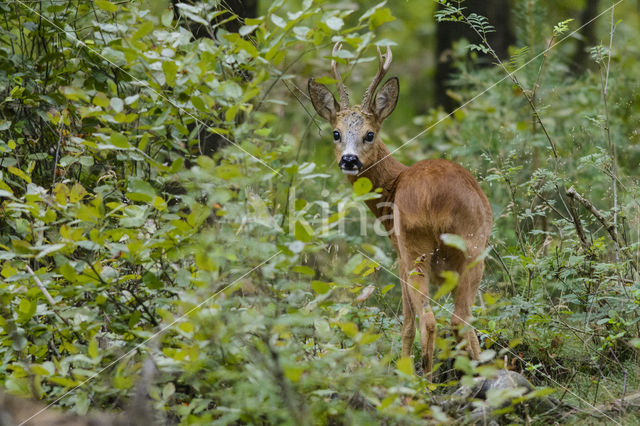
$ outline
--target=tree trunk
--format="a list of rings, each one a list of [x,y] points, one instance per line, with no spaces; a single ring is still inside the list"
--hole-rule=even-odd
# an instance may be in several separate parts
[[[574,72],[578,74],[582,73],[588,66],[590,56],[587,50],[590,47],[596,45],[595,23],[592,23],[585,26],[581,32],[583,37],[578,40],[577,48],[572,61],[571,67]],[[598,10],[599,0],[586,0],[586,4],[580,19],[580,25],[583,25],[596,17]]]

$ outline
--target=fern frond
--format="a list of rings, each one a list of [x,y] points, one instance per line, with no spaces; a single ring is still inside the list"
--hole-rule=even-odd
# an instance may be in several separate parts
[[[486,17],[479,15],[475,13],[471,13],[467,18],[468,21],[475,30],[484,36],[488,33],[495,32],[495,28],[491,25]]]
[[[513,72],[523,66],[528,58],[529,52],[529,46],[524,46],[517,49],[513,49],[510,56],[509,60],[505,64],[506,68],[511,72]]]
[[[575,19],[571,18],[566,20],[562,21],[555,25],[553,29],[553,33],[554,37],[557,37],[569,31],[568,23],[569,23]]]

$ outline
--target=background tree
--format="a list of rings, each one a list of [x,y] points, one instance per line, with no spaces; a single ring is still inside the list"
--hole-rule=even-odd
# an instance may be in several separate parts
[[[459,104],[447,92],[449,88],[451,76],[456,71],[453,66],[455,53],[453,52],[454,43],[464,39],[472,43],[478,42],[478,36],[471,28],[451,22],[442,22],[437,25],[436,34],[437,43],[435,52],[436,58],[436,66],[434,82],[435,86],[435,101],[437,105],[441,105],[448,111],[452,110]],[[500,58],[507,58],[509,54],[509,47],[515,43],[515,35],[512,28],[510,0],[489,0],[487,1],[471,1],[466,5],[471,11],[487,18],[497,30],[488,35],[489,42]],[[492,64],[491,58],[486,56],[481,60],[488,66]]]

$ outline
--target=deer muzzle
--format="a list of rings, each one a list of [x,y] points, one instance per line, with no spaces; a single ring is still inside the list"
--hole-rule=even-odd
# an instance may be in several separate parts
[[[339,166],[341,170],[344,174],[354,175],[358,173],[362,169],[363,165],[357,156],[352,154],[347,154],[342,156],[340,161]]]

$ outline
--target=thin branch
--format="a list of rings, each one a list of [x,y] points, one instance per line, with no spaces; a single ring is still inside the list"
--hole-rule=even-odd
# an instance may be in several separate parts
[[[496,247],[491,247],[491,248],[493,252],[496,256],[499,261],[500,264],[505,271],[509,280],[511,287],[512,294],[514,297],[517,293],[517,292],[513,279],[509,270],[504,261],[500,255],[500,253],[494,248]]]
[[[41,291],[45,298],[51,306],[53,311],[66,325],[69,329],[76,337],[79,341],[84,343],[84,339],[77,333],[67,318],[63,317],[58,311],[57,304],[50,294],[47,289],[42,282],[29,265],[26,265],[26,269],[32,277],[34,281]]]
[[[614,29],[614,5],[611,9],[611,20],[608,59],[605,72],[604,79],[602,83],[602,95],[605,112],[605,127],[604,129],[608,142],[611,160],[611,174],[613,190],[613,231],[617,237],[618,231],[618,203],[617,180],[617,172],[615,146],[612,141],[610,130],[610,123],[607,99],[608,89],[608,83],[611,60],[612,45]],[[620,261],[619,250],[619,245],[616,245],[615,250],[616,261]],[[601,68],[601,81],[603,78]]]
[[[573,202],[573,198],[569,198],[569,205],[572,221],[576,230],[576,232],[580,240],[584,250],[588,251],[591,246],[586,237],[586,234],[581,222],[578,214]],[[573,187],[569,188],[573,190]]]
[[[570,198],[577,200],[579,202],[592,213],[608,232],[614,242],[619,245],[618,237],[614,227],[595,206],[588,200],[578,193],[572,185],[570,188],[566,190],[566,195]]]

